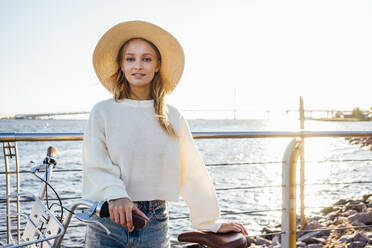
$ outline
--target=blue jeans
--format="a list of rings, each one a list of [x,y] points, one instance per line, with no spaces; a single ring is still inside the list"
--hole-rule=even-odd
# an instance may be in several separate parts
[[[143,229],[134,228],[133,232],[129,232],[127,227],[115,223],[108,217],[99,219],[99,221],[107,227],[111,231],[111,235],[107,235],[105,231],[96,224],[88,224],[85,237],[85,247],[92,248],[104,247],[139,248],[169,248],[168,221],[168,213],[166,203],[165,201],[154,200],[156,201],[144,201],[134,202],[137,206],[150,220]]]

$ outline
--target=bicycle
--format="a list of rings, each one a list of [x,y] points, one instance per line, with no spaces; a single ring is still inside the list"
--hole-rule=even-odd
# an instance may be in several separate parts
[[[102,218],[109,217],[109,206],[108,202],[95,202],[85,199],[81,199],[75,202],[68,208],[62,205],[62,202],[58,194],[50,183],[53,170],[57,164],[56,159],[57,149],[51,146],[47,150],[47,154],[41,165],[34,166],[29,170],[43,183],[41,190],[40,196],[38,197],[31,193],[27,192],[16,194],[6,195],[7,201],[11,198],[18,197],[27,196],[35,202],[30,212],[26,214],[19,212],[12,214],[12,217],[19,215],[27,219],[24,230],[16,242],[13,237],[15,235],[10,235],[10,243],[4,247],[10,248],[30,246],[28,247],[51,247],[56,248],[60,247],[61,243],[73,216],[74,216],[80,221],[89,224],[96,224],[105,230],[108,235],[110,235],[110,230],[97,220],[91,217],[96,215]],[[187,244],[186,248],[196,247],[225,248],[243,248],[247,247],[247,241],[243,234],[239,233],[229,233],[221,234],[202,232],[185,232],[178,235],[178,240]],[[133,212],[133,225],[137,228],[143,228],[146,224],[146,220]],[[59,203],[54,203],[49,205],[48,187],[52,189],[57,198]],[[59,206],[60,211],[59,215],[50,209],[55,205]],[[76,209],[82,206],[89,210],[76,213]],[[38,176],[37,173],[45,171],[45,179]],[[64,221],[63,219],[64,210],[68,212]]]

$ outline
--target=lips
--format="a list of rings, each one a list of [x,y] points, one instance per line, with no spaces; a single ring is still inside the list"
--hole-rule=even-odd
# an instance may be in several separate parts
[[[145,76],[147,74],[139,73],[132,73],[134,74],[130,74],[135,78],[141,78]]]

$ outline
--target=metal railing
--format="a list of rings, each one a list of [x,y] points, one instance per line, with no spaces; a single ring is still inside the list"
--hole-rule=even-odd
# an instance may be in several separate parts
[[[303,138],[326,137],[365,137],[372,136],[372,131],[311,131],[305,130],[303,131],[255,131],[237,132],[233,131],[225,132],[192,132],[194,139],[234,139],[257,138]],[[10,132],[8,133],[0,133],[0,142],[34,141],[82,141],[83,137],[83,133],[68,133],[70,132],[62,133],[24,133]]]
[[[372,136],[372,131],[305,131],[261,131],[239,132],[193,132],[194,139],[235,139],[258,138],[293,138],[287,147],[283,157],[282,166],[282,185],[278,186],[282,188],[282,230],[280,233],[282,236],[282,247],[296,247],[296,234],[297,230],[296,223],[296,201],[297,203],[296,188],[298,185],[296,181],[296,175],[297,161],[302,149],[305,138],[324,137],[365,137]],[[3,144],[3,151],[5,163],[6,189],[6,194],[10,194],[10,181],[9,176],[12,174],[17,174],[16,187],[18,193],[20,191],[19,170],[17,147],[17,142],[56,141],[81,141],[83,138],[83,133],[0,133],[0,140]],[[10,232],[10,201],[7,200],[7,232],[9,238]],[[8,159],[14,157],[16,160],[16,171],[10,171]],[[301,220],[305,219],[304,212],[301,210]],[[19,220],[17,221],[18,236],[20,231]],[[20,205],[19,199],[17,199],[17,209]],[[301,174],[301,178],[306,175]],[[303,177],[300,182],[304,182]]]

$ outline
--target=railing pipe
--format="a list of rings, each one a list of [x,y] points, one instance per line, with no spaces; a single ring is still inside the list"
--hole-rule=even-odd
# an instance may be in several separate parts
[[[196,139],[212,139],[221,138],[225,139],[230,138],[292,138],[301,137],[305,138],[320,137],[365,137],[372,136],[372,131],[251,131],[249,132],[193,132],[193,137]]]
[[[238,132],[234,131],[226,132],[192,132],[194,139],[232,139],[239,138],[237,139],[248,138],[292,138],[301,137],[305,138],[322,137],[365,137],[372,136],[372,131],[309,131],[306,130],[302,131],[258,131]],[[0,142],[29,141],[78,141],[83,139],[83,133],[19,133],[14,132],[10,133],[0,133]]]
[[[25,141],[77,141],[82,140],[83,136],[83,133],[20,133],[13,132],[9,133],[0,133],[0,142],[6,142]]]
[[[10,244],[12,240],[11,237],[11,217],[10,219],[11,212],[10,205],[11,203],[9,198],[7,196],[6,201],[6,202],[7,222],[7,240],[8,244]],[[3,143],[3,153],[4,157],[5,169],[7,172],[10,170],[8,157],[8,150],[11,154],[11,146],[8,142],[8,146],[7,147],[5,143]],[[6,174],[5,176],[6,182],[6,195],[10,195],[10,174]]]
[[[300,205],[301,211],[300,209],[301,222],[301,226],[302,230],[306,225],[305,210],[305,180],[306,182],[305,175],[305,164],[304,151],[305,141],[304,137],[301,137],[301,143],[302,145],[300,151]],[[305,114],[303,98],[301,96],[300,98],[300,104],[299,108],[300,120],[300,129],[302,132],[305,128]]]
[[[21,209],[20,202],[20,181],[19,164],[19,160],[17,144],[18,143],[14,142],[14,152],[15,156],[16,170],[17,194],[17,211],[19,214]],[[20,219],[20,215],[17,215],[17,237],[19,241],[21,236],[20,229],[20,224],[21,220]]]
[[[293,139],[288,145],[284,154],[283,160],[284,161],[282,168],[282,181],[284,185],[282,192],[282,207],[284,210],[282,214],[282,228],[281,247],[286,248],[296,248],[296,185],[296,173],[297,161],[300,154],[301,146],[302,145],[301,140]]]

